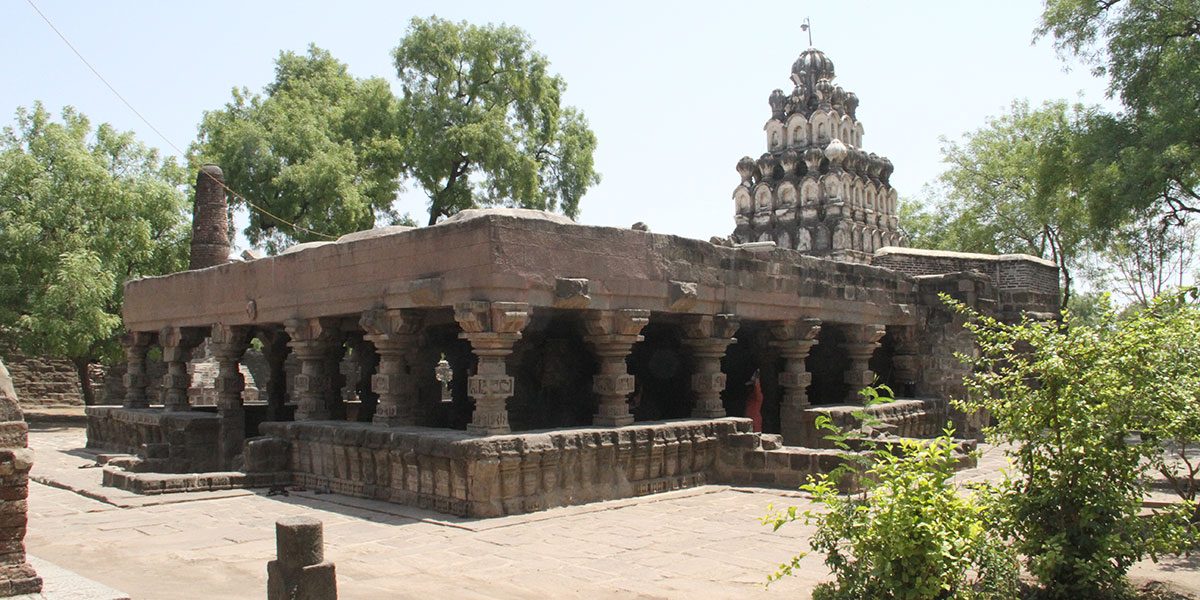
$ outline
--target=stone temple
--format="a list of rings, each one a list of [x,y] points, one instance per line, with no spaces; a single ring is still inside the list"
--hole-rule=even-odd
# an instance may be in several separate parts
[[[973,340],[938,296],[944,293],[998,319],[1053,318],[1059,301],[1058,272],[1053,263],[1024,255],[993,256],[904,249],[896,218],[891,162],[863,151],[857,97],[834,84],[833,62],[811,47],[792,66],[793,93],[771,93],[766,154],[736,163],[741,182],[734,191],[735,230],[715,243],[638,230],[579,225],[562,216],[520,209],[466,210],[430,228],[390,227],[349,234],[334,242],[300,244],[276,256],[228,263],[220,169],[207,165],[198,176],[192,270],[131,281],[125,287],[126,392],[121,406],[89,407],[89,446],[128,454],[107,460],[104,482],[144,493],[245,486],[301,485],[478,518],[716,483],[793,487],[843,461],[843,452],[825,442],[812,423],[822,412],[851,427],[862,387],[887,383],[898,398],[871,408],[886,435],[928,437],[951,421],[962,438],[978,436],[981,416],[959,414],[948,405],[968,370],[954,352],[973,352]],[[215,408],[188,403],[188,362],[201,344],[216,361]],[[151,397],[146,363],[154,346],[167,364],[158,397]],[[248,402],[242,366],[252,354],[266,366],[255,376],[260,402]],[[754,431],[746,407],[756,372],[762,390],[761,432]]]

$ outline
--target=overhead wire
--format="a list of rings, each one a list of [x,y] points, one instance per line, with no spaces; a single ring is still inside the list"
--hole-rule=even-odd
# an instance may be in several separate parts
[[[134,107],[82,54],[39,8],[32,0],[26,0],[33,9],[71,50],[117,98],[181,157],[187,155]],[[298,231],[333,240],[337,237],[309,229],[281,218],[246,198],[229,187],[225,183],[206,171],[200,171],[230,194],[251,208],[269,217]]]

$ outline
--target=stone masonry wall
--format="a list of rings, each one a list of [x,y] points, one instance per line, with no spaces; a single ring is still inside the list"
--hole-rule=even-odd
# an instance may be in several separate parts
[[[80,406],[84,404],[77,373],[73,364],[66,360],[41,357],[28,357],[12,351],[5,351],[4,360],[13,381],[13,385],[23,407],[49,407]],[[91,378],[93,389],[99,397],[104,386],[105,376],[104,369],[98,365],[94,365],[91,371]]]
[[[288,467],[296,484],[354,496],[386,500],[470,517],[489,517],[530,512],[552,507],[643,495],[703,484],[716,459],[721,437],[751,429],[748,419],[722,419],[701,421],[677,421],[614,429],[578,429],[481,438],[457,431],[413,428],[380,428],[365,424],[343,423],[264,422],[262,433],[287,442]]]
[[[963,272],[978,272],[991,278],[996,294],[997,305],[995,309],[1000,318],[1013,319],[1023,312],[1040,313],[1056,313],[1059,302],[1059,270],[1052,262],[1025,255],[990,255],[897,248],[886,248],[875,254],[870,264],[902,272],[914,277]]]
[[[27,515],[28,479],[33,456],[27,442],[27,426],[23,418],[12,382],[4,363],[0,361],[0,596],[38,593],[42,588],[42,580],[26,560],[24,541],[28,519]]]

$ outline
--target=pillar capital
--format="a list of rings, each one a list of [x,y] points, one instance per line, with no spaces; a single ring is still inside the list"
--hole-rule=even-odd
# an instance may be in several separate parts
[[[525,302],[471,301],[455,304],[455,319],[466,334],[480,333],[519,334],[527,324],[531,314],[531,306]]]
[[[252,336],[252,328],[244,326],[233,326],[217,323],[212,326],[209,333],[209,349],[218,360],[237,361],[248,347]]]
[[[769,330],[771,334],[772,344],[779,346],[785,345],[789,342],[815,340],[821,329],[821,320],[813,318],[774,321],[769,324]]]
[[[700,315],[690,314],[684,316],[682,322],[685,340],[692,340],[709,338],[722,339],[731,339],[740,327],[739,316],[732,314]]]
[[[286,332],[290,339],[289,343],[295,349],[307,344],[324,344],[333,342],[340,332],[338,319],[330,318],[294,318],[284,321],[284,327]]]
[[[416,335],[420,332],[423,322],[421,313],[415,310],[393,309],[372,309],[364,312],[359,320],[359,324],[367,334],[363,337],[368,340],[385,339],[394,336]]]

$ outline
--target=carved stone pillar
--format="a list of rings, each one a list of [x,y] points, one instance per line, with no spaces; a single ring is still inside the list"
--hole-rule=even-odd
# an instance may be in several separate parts
[[[298,404],[295,416],[296,421],[313,420],[328,420],[331,415],[331,408],[327,403],[327,392],[330,387],[329,375],[324,371],[330,346],[336,344],[338,331],[336,320],[316,318],[308,319],[290,319],[284,325],[290,338],[289,345],[301,363],[301,371],[295,378],[293,388],[298,396]]]
[[[635,378],[628,373],[626,360],[634,344],[644,339],[639,333],[649,322],[649,310],[624,309],[615,311],[602,311],[591,315],[585,321],[586,332],[585,341],[592,345],[600,362],[600,372],[593,376],[593,390],[599,397],[598,411],[593,420],[593,424],[599,426],[624,426],[634,423],[634,417],[629,411],[628,396],[635,391]]]
[[[512,352],[513,346],[521,337],[521,331],[529,321],[530,307],[527,303],[504,302],[475,302],[458,303],[455,307],[455,318],[464,331],[459,336],[469,341],[478,360],[477,373],[468,378],[468,395],[476,401],[472,419],[467,429],[471,433],[482,435],[502,434],[511,431],[505,401],[513,394],[514,382],[512,377],[507,375],[505,359]]]
[[[187,367],[191,352],[204,338],[199,331],[193,328],[165,327],[159,333],[159,341],[162,351],[162,357],[167,366],[167,371],[162,380],[164,410],[170,411],[189,411],[188,392],[191,382]]]
[[[721,361],[740,324],[736,315],[728,314],[716,315],[686,315],[684,322],[684,338],[681,343],[690,350],[692,366],[691,387],[696,396],[692,416],[698,418],[718,418],[726,415],[720,395],[726,386],[726,376],[721,370]]]
[[[122,381],[126,390],[123,406],[127,408],[149,408],[149,401],[147,390],[149,380],[146,371],[146,355],[150,346],[155,342],[155,334],[150,332],[129,332],[121,336],[121,342],[124,347],[127,361],[127,369]]]
[[[417,382],[413,375],[409,357],[416,344],[422,322],[421,315],[415,311],[394,309],[390,310],[372,310],[365,312],[360,320],[360,324],[366,332],[364,339],[373,343],[379,358],[378,372],[371,377],[371,388],[379,397],[373,420],[377,424],[388,426],[413,425],[417,424],[415,412],[417,401]]]
[[[286,360],[289,352],[288,343],[289,339],[286,333],[281,329],[274,329],[260,333],[259,338],[262,343],[262,351],[269,368],[269,375],[264,390],[267,402],[267,421],[287,420],[285,406],[287,396],[286,367]]]
[[[245,327],[229,326],[215,323],[211,330],[209,341],[209,350],[218,363],[218,371],[214,383],[217,399],[217,406],[219,418],[219,456],[221,468],[227,470],[235,470],[238,466],[235,459],[241,452],[245,437],[245,413],[242,395],[245,385],[244,378],[240,371],[240,361],[250,342],[250,329]]]
[[[778,350],[781,357],[785,359],[784,371],[779,374],[778,382],[784,390],[780,407],[781,432],[786,445],[801,445],[805,439],[806,430],[805,411],[810,405],[806,388],[811,384],[812,378],[806,367],[806,360],[820,330],[820,321],[816,319],[801,319],[797,320],[772,323],[770,329],[773,340],[770,345]]]
[[[851,404],[861,404],[862,399],[858,392],[874,383],[875,375],[870,369],[869,362],[874,352],[879,346],[879,341],[886,332],[884,325],[871,324],[867,325],[853,325],[844,327],[845,336],[844,349],[851,363],[844,375],[844,382],[849,385],[847,402]]]
[[[916,327],[912,326],[896,326],[890,328],[895,341],[893,359],[893,375],[896,382],[904,388],[893,391],[897,394],[906,397],[912,397],[916,395],[916,384],[920,376],[920,355]]]

